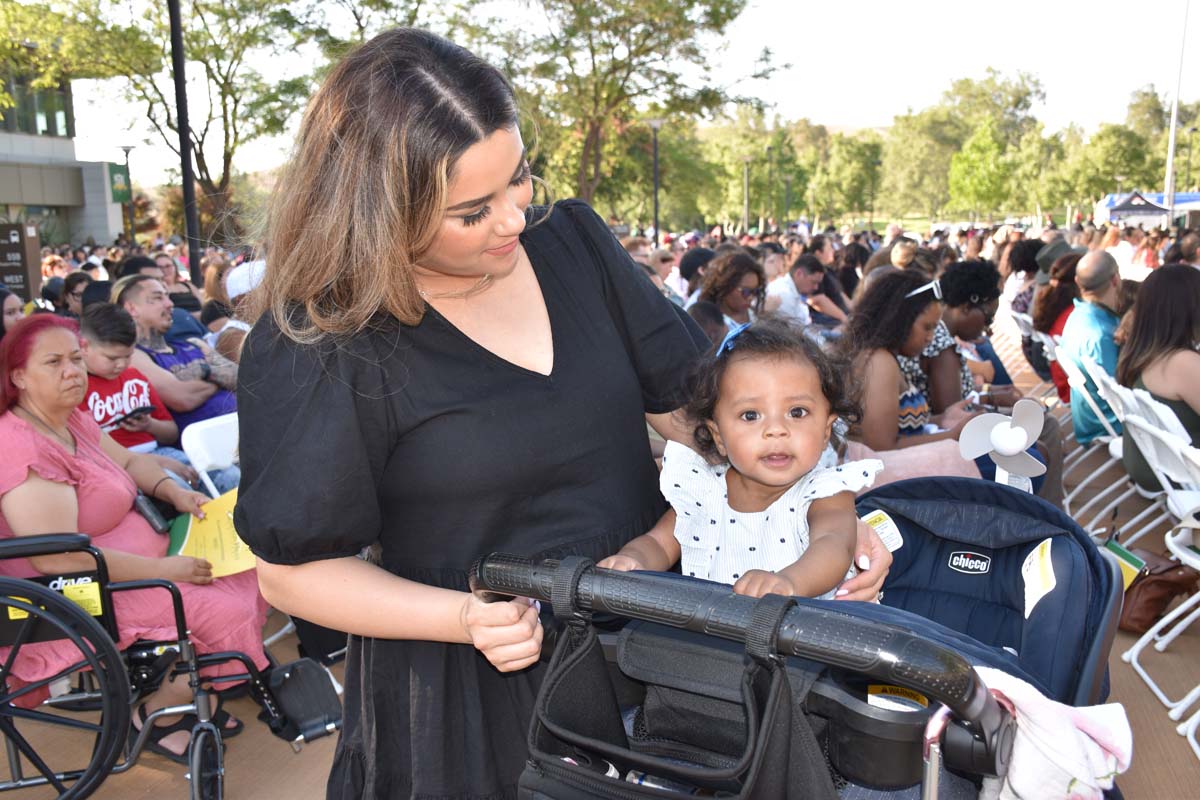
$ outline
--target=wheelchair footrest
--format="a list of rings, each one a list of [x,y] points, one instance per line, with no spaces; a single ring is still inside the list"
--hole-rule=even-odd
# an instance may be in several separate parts
[[[340,729],[342,720],[342,706],[329,675],[319,663],[308,657],[275,667],[266,677],[267,686],[283,718],[280,724],[271,725],[272,730],[277,736],[289,741],[298,752],[301,744],[333,733]]]

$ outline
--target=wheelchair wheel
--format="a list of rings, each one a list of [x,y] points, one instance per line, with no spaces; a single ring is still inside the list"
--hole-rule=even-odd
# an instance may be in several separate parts
[[[48,784],[58,791],[60,798],[83,798],[89,796],[108,775],[121,752],[130,726],[130,687],[122,658],[106,631],[78,605],[52,590],[29,581],[0,576],[0,724],[0,733],[8,746],[10,769],[9,780]],[[71,666],[41,680],[23,684],[13,678],[13,670],[25,658],[37,658],[39,648],[71,646]],[[52,695],[37,705],[43,696],[85,671],[91,672],[89,698],[94,709],[83,715],[59,707]]]
[[[193,729],[189,750],[190,800],[221,800],[223,793],[223,764],[222,745],[215,729],[210,725],[201,725]]]

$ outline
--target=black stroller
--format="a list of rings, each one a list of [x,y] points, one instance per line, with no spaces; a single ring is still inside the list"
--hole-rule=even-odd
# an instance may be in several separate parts
[[[922,479],[884,486],[859,499],[859,514],[885,517],[889,536],[903,540],[885,587],[885,602],[897,607],[767,596],[759,600],[732,594],[727,586],[672,575],[610,572],[576,557],[538,562],[499,554],[482,559],[471,571],[475,591],[548,600],[562,625],[534,713],[529,740],[531,759],[521,778],[522,798],[634,798],[691,795],[790,799],[916,797],[974,797],[981,778],[1006,774],[1015,727],[1008,701],[989,693],[967,660],[1002,669],[1063,702],[1078,705],[1100,702],[1107,692],[1105,667],[1119,610],[1121,584],[1117,571],[1072,520],[1033,496],[983,481]],[[599,632],[605,614],[631,621],[616,636]],[[1055,580],[1038,592],[1030,564]]]
[[[190,640],[181,597],[176,585],[164,580],[109,581],[103,556],[83,534],[51,534],[0,540],[0,559],[27,558],[63,552],[87,552],[96,560],[95,571],[26,579],[0,577],[0,726],[9,765],[9,779],[0,782],[0,791],[50,785],[63,798],[87,798],[110,773],[127,771],[136,763],[156,718],[167,715],[195,714],[188,754],[190,795],[193,800],[219,800],[223,792],[223,750],[220,727],[213,722],[213,692],[201,685],[202,668],[237,660],[245,669],[243,673],[203,679],[214,684],[244,683],[251,697],[263,708],[258,717],[298,752],[303,743],[336,732],[341,726],[341,703],[321,665],[306,658],[261,673],[246,654],[235,652],[197,654]],[[172,596],[177,637],[167,642],[139,641],[123,653],[116,650],[117,632],[111,593],[143,589],[167,590]],[[37,643],[67,639],[78,651],[78,661],[54,675],[18,686],[11,678],[13,668],[23,656],[35,655]],[[131,706],[166,679],[168,671],[187,676],[193,697],[190,704],[162,708],[148,715],[140,734],[129,741]]]

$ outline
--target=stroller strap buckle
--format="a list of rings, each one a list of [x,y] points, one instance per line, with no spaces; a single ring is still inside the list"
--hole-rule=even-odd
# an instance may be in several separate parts
[[[765,666],[770,666],[782,663],[783,659],[777,654],[776,650],[779,628],[789,610],[797,604],[793,598],[774,594],[767,594],[760,598],[754,607],[745,640],[747,654],[757,662]]]
[[[574,601],[579,581],[582,575],[594,566],[594,561],[581,556],[569,556],[560,560],[554,572],[551,593],[551,601],[554,617],[563,622],[590,622],[591,614],[577,609]]]

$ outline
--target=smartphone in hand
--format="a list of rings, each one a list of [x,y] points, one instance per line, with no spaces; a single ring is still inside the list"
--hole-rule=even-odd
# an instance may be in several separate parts
[[[151,413],[155,410],[155,405],[137,407],[124,415],[112,421],[112,425],[119,425],[123,422],[136,419]]]

